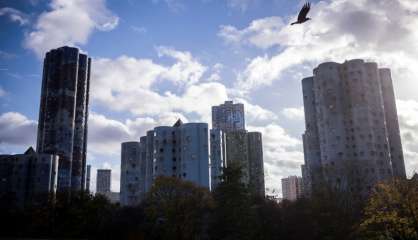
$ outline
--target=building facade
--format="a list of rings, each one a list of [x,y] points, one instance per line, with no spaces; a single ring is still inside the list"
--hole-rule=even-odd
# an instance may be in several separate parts
[[[86,186],[85,188],[87,192],[90,192],[90,186],[91,182],[90,184],[91,176],[91,165],[87,165],[86,174]]]
[[[207,123],[183,123],[179,119],[172,127],[166,126],[156,127],[153,132],[154,132],[154,178],[158,176],[169,176],[176,177],[193,182],[200,186],[209,188],[209,161],[208,128]]]
[[[249,132],[245,130],[245,118],[244,105],[239,103],[235,104],[231,101],[225,101],[224,104],[212,107],[212,126],[210,142],[211,146],[211,190],[215,189],[218,184],[223,173],[222,169],[230,164],[236,164],[241,167],[243,176],[242,179],[245,184],[247,184],[254,193],[263,196],[265,195],[264,172],[263,161],[262,140],[261,133],[257,132]]]
[[[242,182],[249,186],[251,192],[260,196],[265,196],[264,168],[263,165],[263,160],[262,137],[260,132],[248,132],[244,129],[239,131],[231,131],[226,133],[225,150],[225,159],[226,167],[233,165],[237,165],[241,167],[242,173]]]
[[[134,206],[144,199],[145,195],[151,188],[156,177],[161,176],[177,177],[194,183],[200,186],[210,188],[209,171],[208,126],[206,123],[183,123],[179,120],[172,126],[159,126],[147,132],[146,136],[141,137],[139,142],[128,142],[122,144],[121,175],[121,185],[120,200],[122,205]]]
[[[111,170],[109,169],[99,169],[97,170],[96,187],[96,193],[102,194],[104,193],[111,192]]]
[[[0,155],[0,198],[3,204],[15,204],[21,208],[27,204],[38,204],[45,203],[49,198],[55,194],[57,187],[57,176],[59,161],[58,163],[59,156],[50,154],[40,154],[35,152],[31,146],[24,154],[8,155]]]
[[[281,179],[283,199],[285,200],[294,201],[302,197],[303,195],[303,180],[301,177],[293,176],[289,176],[289,177]]]
[[[120,199],[121,205],[128,205],[132,206],[138,204],[144,192],[144,182],[142,179],[146,176],[143,176],[141,171],[142,165],[141,146],[140,142],[126,142],[122,143],[121,154],[121,170],[120,193]]]
[[[212,129],[219,129],[225,132],[237,130],[245,130],[245,123],[244,104],[234,104],[233,101],[225,101],[224,104],[217,106],[212,106]]]
[[[37,143],[37,152],[59,155],[60,159],[58,174],[58,191],[79,190],[84,189],[85,183],[85,178],[87,139],[87,127],[89,96],[89,88],[91,59],[84,54],[81,54],[77,48],[67,47],[63,47],[49,51],[45,56],[44,63],[39,119]]]
[[[375,183],[394,177],[406,178],[401,140],[399,130],[394,93],[389,69],[379,69],[376,63],[371,63],[360,60],[352,60],[341,64],[331,62],[320,64],[314,71],[314,77],[302,79],[302,84],[305,112],[305,118],[306,130],[303,137],[305,160],[305,176],[311,184],[312,191],[325,182],[335,188],[358,194],[362,197],[367,195]]]
[[[215,189],[221,181],[221,177],[223,173],[223,168],[226,167],[226,154],[225,135],[223,131],[219,129],[211,129],[210,132],[210,167],[211,185],[211,189]]]

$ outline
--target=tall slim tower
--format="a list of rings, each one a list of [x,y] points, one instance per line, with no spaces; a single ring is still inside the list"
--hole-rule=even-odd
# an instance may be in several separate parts
[[[91,171],[91,165],[87,165],[86,176],[86,183],[85,190],[88,192],[90,192],[90,187]]]
[[[97,170],[96,187],[96,192],[99,193],[107,193],[111,192],[111,169],[99,169]]]
[[[245,128],[244,105],[239,103],[235,104],[231,101],[225,101],[225,103],[218,106],[212,106],[212,126],[210,142],[211,176],[211,189],[214,190],[220,181],[220,177],[223,173],[222,169],[230,164],[235,163],[241,166],[243,176],[242,181],[249,186],[251,191],[257,195],[264,196],[265,192],[264,173],[263,161],[262,138],[261,133],[257,132],[248,132]]]
[[[91,59],[84,54],[80,54],[78,48],[66,47],[62,47],[49,51],[46,55],[44,62],[42,89],[39,116],[37,147],[37,152],[42,153],[57,154],[60,158],[58,174],[58,191],[73,190],[80,190],[84,189],[85,183],[85,178],[87,139],[87,128],[90,74]]]
[[[313,189],[324,181],[331,186],[363,196],[367,196],[374,184],[394,176],[406,178],[395,100],[389,69],[379,69],[376,63],[367,63],[362,60],[352,60],[341,64],[331,62],[320,64],[314,71],[314,77],[302,79],[302,84],[304,99],[306,129],[303,139],[305,155],[305,172]]]
[[[135,205],[139,203],[141,197],[144,192],[144,181],[141,181],[143,177],[141,173],[142,164],[141,157],[141,147],[140,142],[124,142],[121,146],[121,168],[120,191],[120,201],[122,205]]]

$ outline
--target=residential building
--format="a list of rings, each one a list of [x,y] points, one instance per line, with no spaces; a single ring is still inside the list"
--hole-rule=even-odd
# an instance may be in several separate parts
[[[162,126],[156,127],[152,130],[147,132],[146,136],[141,137],[139,142],[130,142],[122,143],[121,168],[121,186],[120,199],[121,205],[130,206],[136,205],[144,199],[145,195],[151,188],[156,177],[163,176],[177,177],[194,183],[200,186],[209,188],[210,184],[209,173],[208,125],[205,123],[183,123],[180,119],[172,126]]]
[[[289,176],[289,177],[281,179],[282,185],[282,189],[283,199],[291,201],[295,201],[303,196],[303,182],[302,177],[293,176]]]
[[[225,141],[225,135],[222,130],[218,129],[211,129],[210,132],[210,167],[211,185],[211,189],[215,189],[221,181],[221,177],[223,173],[223,169],[226,165],[225,160],[226,162]]]
[[[225,101],[225,103],[218,106],[212,106],[212,129],[219,129],[225,132],[237,130],[245,130],[245,124],[244,105],[239,103],[234,105],[233,101]]]
[[[184,123],[179,119],[172,127],[166,126],[162,126],[154,128],[154,178],[158,176],[169,176],[176,177],[193,182],[198,185],[209,188],[209,160],[208,137],[208,123]]]
[[[85,188],[87,192],[90,192],[90,187],[91,171],[91,165],[87,165],[86,182],[86,186]]]
[[[111,191],[111,169],[99,169],[97,170],[96,187],[96,194],[99,193],[106,193]]]
[[[58,173],[58,191],[81,190],[85,187],[85,178],[87,139],[87,127],[89,96],[90,74],[91,59],[84,54],[81,54],[77,48],[67,47],[62,47],[50,51],[45,55],[39,115],[37,146],[37,152],[59,155],[60,161]]]
[[[120,191],[120,199],[121,205],[135,205],[139,203],[144,192],[144,188],[145,186],[143,178],[145,177],[141,171],[142,165],[143,165],[141,157],[141,146],[140,142],[123,142],[121,150],[121,168]]]
[[[36,153],[31,146],[24,154],[8,155],[0,155],[0,198],[3,204],[11,205],[15,205],[22,207],[28,204],[39,204],[46,203],[49,198],[55,194],[57,187],[57,180],[58,162],[59,156],[57,155]]]
[[[219,183],[223,168],[228,166],[228,164],[236,163],[241,166],[243,173],[243,182],[249,185],[250,189],[256,194],[264,196],[265,192],[263,160],[262,142],[261,133],[257,132],[249,132],[245,130],[245,122],[244,105],[239,103],[235,104],[231,101],[225,101],[224,104],[212,107],[212,126],[210,142],[211,146],[211,189],[214,190]]]
[[[355,59],[340,64],[332,62],[320,64],[313,72],[313,77],[302,79],[306,130],[303,137],[305,160],[305,176],[308,180],[312,191],[325,183],[337,189],[350,192],[359,197],[366,197],[376,183],[393,177],[406,178],[405,167],[396,108],[396,103],[389,69],[379,69],[376,63]]]
[[[248,185],[253,193],[261,196],[265,196],[265,190],[264,173],[263,160],[262,137],[260,132],[248,132],[245,130],[240,130],[238,131],[231,131],[226,133],[225,149],[226,155],[225,163],[227,167],[233,164],[241,166],[242,174],[242,182]]]

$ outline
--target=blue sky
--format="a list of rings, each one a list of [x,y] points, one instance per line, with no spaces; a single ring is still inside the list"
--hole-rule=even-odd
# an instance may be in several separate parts
[[[172,124],[178,116],[187,121],[210,121],[210,107],[229,99],[245,103],[247,128],[263,132],[267,188],[280,190],[280,177],[300,174],[300,165],[303,161],[301,137],[304,127],[300,79],[312,75],[312,69],[324,60],[342,62],[347,59],[362,58],[392,69],[408,174],[418,169],[418,101],[416,77],[418,73],[418,33],[413,32],[418,26],[418,3],[414,0],[333,0],[313,1],[311,15],[313,20],[304,25],[291,27],[289,23],[294,20],[303,2],[295,0],[88,0],[0,0],[0,153],[18,153],[35,143],[42,70],[42,58],[47,50],[65,45],[77,46],[93,58],[88,162],[93,165],[93,174],[97,168],[108,167],[113,169],[113,190],[119,190],[120,142],[137,139],[147,130],[157,125]]]

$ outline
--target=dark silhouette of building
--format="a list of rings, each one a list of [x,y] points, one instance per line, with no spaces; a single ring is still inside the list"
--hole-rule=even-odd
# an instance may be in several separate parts
[[[219,183],[223,172],[222,169],[233,163],[240,166],[243,174],[242,182],[249,186],[250,190],[254,193],[261,196],[265,196],[265,189],[263,159],[262,136],[260,132],[248,132],[245,128],[244,105],[239,103],[235,104],[231,101],[225,101],[225,103],[218,106],[212,106],[212,125],[213,129],[210,130],[210,147],[211,169],[211,190],[215,189]]]
[[[84,54],[81,54],[77,48],[67,47],[63,47],[49,51],[46,55],[44,61],[43,77],[38,129],[37,150],[40,153],[59,154],[58,187],[58,191],[81,190],[85,188],[86,159],[87,139],[87,127],[89,96],[90,73],[91,59]]]
[[[47,202],[49,198],[54,196],[57,185],[57,175],[59,156],[51,154],[37,154],[31,146],[24,154],[8,155],[0,155],[0,199],[1,203],[7,206],[11,206],[15,205],[21,207],[30,204],[43,204]]]

